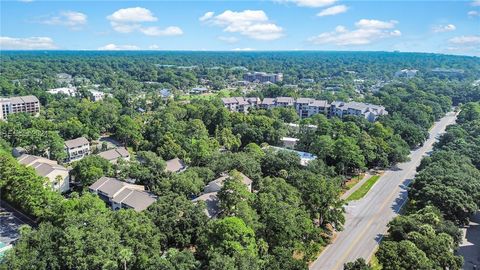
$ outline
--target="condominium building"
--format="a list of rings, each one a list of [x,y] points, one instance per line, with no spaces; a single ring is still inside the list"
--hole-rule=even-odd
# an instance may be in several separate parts
[[[372,122],[376,120],[379,115],[387,115],[388,113],[383,106],[357,102],[348,102],[336,101],[330,104],[325,100],[318,100],[310,98],[300,98],[296,99],[290,97],[265,98],[262,100],[255,98],[251,98],[233,97],[231,98],[223,98],[222,100],[225,107],[231,111],[247,113],[249,108],[271,109],[277,107],[293,107],[301,118],[305,118],[310,117],[316,114],[323,114],[327,116],[334,117],[332,116],[342,117],[345,115],[353,115],[365,117],[368,121]]]
[[[274,83],[283,81],[283,74],[281,73],[272,73],[258,72],[254,72],[252,73],[248,73],[244,74],[243,78],[245,81],[254,82],[265,83],[267,82]]]
[[[89,142],[86,138],[82,137],[81,137],[71,140],[65,141],[64,146],[65,144],[65,149],[67,153],[67,157],[66,162],[71,162],[80,160],[90,153],[90,146]]]
[[[156,201],[156,196],[146,192],[144,186],[127,183],[114,178],[102,177],[89,187],[89,191],[97,195],[108,204],[112,207],[113,210],[126,209],[132,209],[138,212],[140,212],[146,209]]]
[[[388,113],[383,106],[375,105],[366,103],[354,102],[348,102],[336,101],[331,104],[330,109],[330,116],[335,116],[342,117],[348,115],[361,116],[365,117],[368,121],[372,122],[376,120],[378,116],[383,115],[387,115]]]
[[[40,109],[40,103],[37,97],[29,95],[31,96],[25,96],[5,98],[0,98],[0,120],[6,120],[9,114],[25,112],[33,115],[38,116]]]
[[[45,177],[49,180],[46,185],[51,187],[54,190],[62,192],[66,192],[70,189],[69,182],[69,170],[66,168],[60,165],[55,161],[45,158],[33,155],[23,154],[18,159],[19,163],[29,167],[33,168],[38,175]]]

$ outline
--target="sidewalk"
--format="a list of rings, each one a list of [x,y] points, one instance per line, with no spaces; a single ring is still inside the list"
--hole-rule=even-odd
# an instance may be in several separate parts
[[[463,241],[460,245],[458,252],[459,255],[463,256],[464,262],[463,269],[468,270],[478,269],[480,266],[480,211],[472,217],[469,225],[462,229],[463,235]]]

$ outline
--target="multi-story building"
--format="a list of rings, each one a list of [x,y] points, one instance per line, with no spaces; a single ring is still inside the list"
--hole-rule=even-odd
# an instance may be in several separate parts
[[[68,87],[64,87],[49,89],[47,92],[54,95],[61,94],[63,94],[71,97],[75,97],[77,94],[77,88],[72,86]]]
[[[404,78],[411,78],[415,77],[418,71],[419,70],[411,69],[404,69],[400,70],[395,73],[395,77],[399,78],[403,77]]]
[[[37,97],[29,95],[31,96],[25,96],[5,98],[0,98],[0,120],[6,120],[9,114],[20,113],[25,112],[33,115],[38,116],[40,109],[40,103]]]
[[[243,78],[245,81],[254,82],[265,83],[267,82],[274,83],[283,81],[283,74],[281,73],[272,73],[258,72],[254,72],[252,73],[248,73],[244,74]]]
[[[45,177],[49,180],[46,185],[51,187],[54,190],[62,192],[66,192],[70,189],[69,182],[69,170],[66,168],[60,165],[55,161],[47,159],[42,157],[24,154],[17,159],[19,163],[29,167],[33,168],[38,175]]]
[[[375,105],[366,103],[354,102],[346,102],[336,101],[331,104],[330,109],[330,116],[335,116],[342,117],[347,115],[364,116],[367,120],[371,122],[375,121],[378,116],[383,115],[387,115],[388,113],[383,106]]]
[[[65,141],[64,146],[65,144],[65,149],[67,153],[67,157],[66,162],[71,162],[80,160],[90,153],[90,146],[89,142],[86,138],[82,137],[81,137],[71,140]]]
[[[89,191],[97,195],[115,210],[124,209],[133,209],[138,212],[140,212],[146,209],[156,201],[156,196],[146,192],[144,186],[127,183],[114,178],[102,177],[89,187]]]
[[[296,99],[289,97],[265,98],[261,101],[257,98],[251,98],[234,97],[230,98],[223,98],[222,100],[226,108],[234,112],[242,112],[247,113],[249,108],[254,108],[269,109],[277,107],[293,107],[301,118],[305,118],[310,117],[316,114],[323,114],[327,116],[334,117],[332,116],[342,117],[345,115],[355,115],[364,117],[371,122],[375,121],[378,116],[388,114],[388,113],[383,106],[357,102],[345,102],[337,101],[330,104],[325,100],[317,100],[309,98],[300,98]]]

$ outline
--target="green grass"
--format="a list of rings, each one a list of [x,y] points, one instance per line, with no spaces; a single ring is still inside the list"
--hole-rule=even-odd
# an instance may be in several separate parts
[[[380,175],[376,175],[371,177],[362,185],[362,186],[350,195],[347,199],[347,201],[359,200],[360,199],[364,197],[380,177]]]
[[[374,255],[371,260],[370,263],[371,266],[373,270],[381,270],[382,268],[378,261],[378,258]]]

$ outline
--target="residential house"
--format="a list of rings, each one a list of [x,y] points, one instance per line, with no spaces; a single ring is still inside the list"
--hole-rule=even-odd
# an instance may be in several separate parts
[[[182,160],[178,158],[176,158],[166,161],[166,166],[165,170],[172,173],[177,173],[185,170],[187,167]]]
[[[118,147],[120,148],[117,148],[98,153],[98,155],[101,157],[109,161],[114,164],[116,164],[119,159],[128,160],[130,160],[130,155],[127,149],[123,147]]]
[[[23,96],[4,98],[0,98],[0,120],[6,120],[9,114],[20,113],[28,113],[35,116],[38,116],[40,111],[40,103],[37,97],[31,95],[27,96]]]
[[[201,195],[198,197],[192,200],[195,203],[199,201],[204,201],[206,205],[206,213],[209,218],[214,218],[220,213],[219,204],[218,193],[222,188],[225,182],[230,176],[227,174],[223,174],[222,176],[210,182],[205,187]],[[242,179],[242,183],[246,185],[249,192],[252,192],[252,180],[246,176],[242,173],[239,173]]]
[[[209,91],[208,88],[204,87],[195,87],[190,90],[190,94],[203,94],[208,92]]]
[[[92,96],[92,100],[95,102],[103,100],[103,99],[108,95],[103,92],[95,90],[89,90],[89,92],[90,92]]]
[[[97,195],[108,204],[112,207],[113,210],[126,209],[133,209],[138,212],[140,212],[146,209],[156,201],[156,196],[146,192],[144,186],[131,184],[129,183],[123,182],[115,178],[102,177],[89,187],[89,191]]]
[[[26,166],[34,169],[38,175],[48,178],[49,182],[48,182],[52,189],[62,192],[66,192],[70,189],[69,182],[69,170],[66,168],[60,165],[55,161],[47,159],[42,157],[24,154],[18,158],[18,162]]]
[[[80,137],[75,139],[65,141],[64,146],[67,153],[67,157],[66,162],[71,162],[80,160],[86,156],[90,154],[90,145],[89,141],[85,138],[84,137]]]

